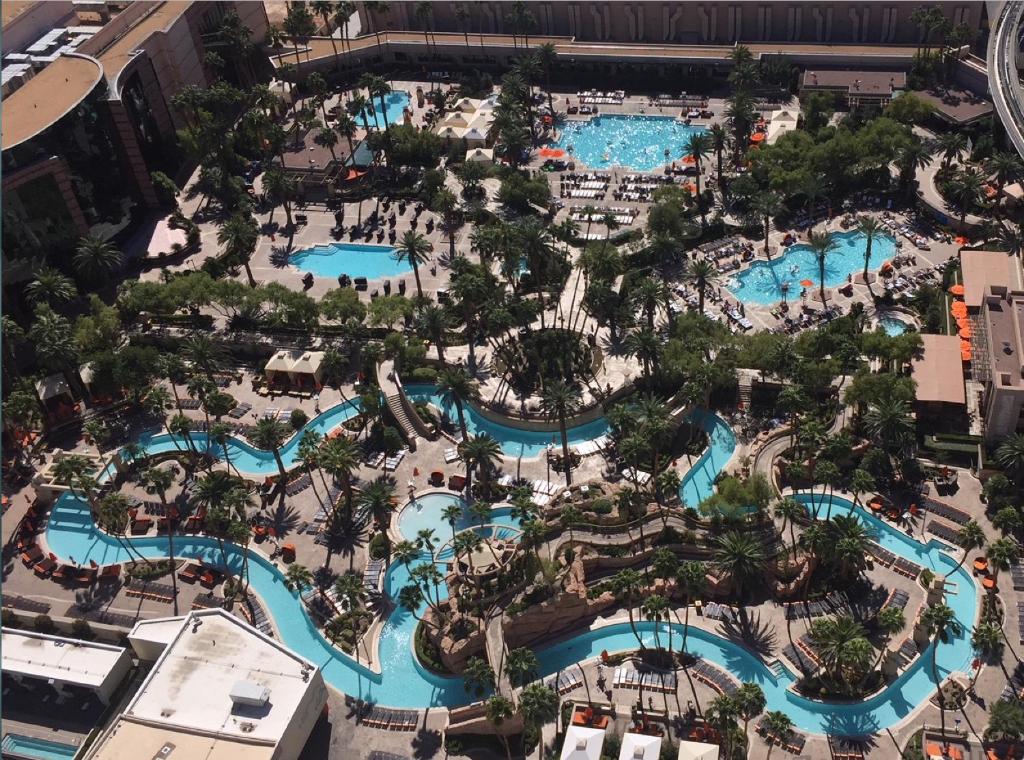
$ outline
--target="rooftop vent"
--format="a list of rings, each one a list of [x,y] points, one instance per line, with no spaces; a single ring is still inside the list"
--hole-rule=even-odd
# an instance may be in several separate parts
[[[1013,355],[1013,347],[1009,341],[1002,341],[1002,350],[1004,354],[1009,355]]]
[[[582,738],[578,738],[576,744],[576,750],[581,751],[585,751],[587,748],[587,740]]]
[[[270,692],[268,688],[260,684],[250,681],[244,680],[240,680],[235,682],[230,692],[230,697],[234,704],[255,707],[261,707],[267,704]]]
[[[644,748],[639,747],[635,748],[633,756],[635,760],[643,760],[645,753]]]

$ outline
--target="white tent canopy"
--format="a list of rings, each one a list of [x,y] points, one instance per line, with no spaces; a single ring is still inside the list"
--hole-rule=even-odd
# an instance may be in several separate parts
[[[470,122],[462,112],[454,112],[445,117],[442,122],[442,126],[464,127],[468,126]]]
[[[494,149],[476,148],[471,150],[467,151],[465,161],[490,162],[494,162]]]
[[[627,732],[623,736],[618,760],[659,760],[662,740],[660,737],[637,734]]]
[[[265,366],[265,373],[284,373],[296,380],[311,376],[319,382],[324,352],[314,351],[296,351],[280,350],[270,358]]]
[[[600,760],[606,730],[574,725],[570,725],[566,731],[561,753],[560,760]]]
[[[480,107],[481,101],[472,99],[467,97],[463,97],[454,104],[454,109],[463,112],[475,112]]]
[[[451,126],[444,126],[438,132],[439,136],[446,139],[461,139],[465,129]]]
[[[274,354],[265,366],[265,372],[288,372],[293,364],[292,353],[286,350],[281,350]]]
[[[485,132],[474,126],[467,129],[462,136],[464,140],[466,140],[468,145],[473,146],[486,146],[487,138],[486,130]]]
[[[678,760],[719,760],[719,748],[717,745],[691,741],[682,741],[679,743]]]
[[[39,397],[43,402],[55,397],[66,394],[70,395],[70,389],[63,375],[59,374],[54,374],[36,382],[36,390]]]

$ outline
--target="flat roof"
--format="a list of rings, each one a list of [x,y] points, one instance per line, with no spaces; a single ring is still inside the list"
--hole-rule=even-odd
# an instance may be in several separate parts
[[[181,629],[185,616],[172,617],[143,620],[138,621],[128,635],[129,641],[136,640],[144,641],[166,645],[173,641]]]
[[[0,10],[0,23],[5,27],[12,21],[24,12],[41,0],[5,0],[2,4],[2,10]]]
[[[148,37],[154,33],[168,28],[193,4],[191,0],[173,0],[161,4],[135,24],[105,48],[100,51],[97,57],[101,64],[108,82],[114,83],[121,71]]]
[[[122,760],[126,758],[160,758],[164,760],[192,760],[197,757],[206,760],[269,760],[275,756],[275,744],[251,742],[240,738],[226,739],[222,737],[204,735],[167,726],[140,723],[126,716],[120,716],[107,734],[101,745],[95,748],[89,760]]]
[[[97,61],[89,57],[77,54],[60,56],[3,101],[3,116],[0,128],[2,135],[2,149],[7,150],[33,137],[52,125],[73,109],[91,92],[102,76],[102,69]]]
[[[801,88],[837,88],[848,89],[851,93],[874,94],[889,94],[895,89],[903,89],[906,85],[906,73],[898,71],[861,71],[839,70],[807,70],[801,76]]]
[[[1021,374],[1024,366],[1024,292],[1008,291],[1001,298],[991,293],[985,304],[983,315],[988,336],[989,358],[991,373],[991,381],[995,387],[1005,390],[1009,389],[1024,390],[1024,379]]]
[[[1015,289],[1020,287],[1019,270],[1014,258],[1005,252],[995,251],[963,250],[960,253],[961,268],[964,288],[964,300],[968,308],[976,309],[981,307],[984,300],[986,290],[989,285],[997,285]]]
[[[311,684],[316,667],[281,644],[265,636],[235,617],[220,610],[195,611],[185,619],[127,708],[124,717],[177,730],[204,732],[242,741],[279,741],[294,717],[296,710]],[[230,695],[238,681],[248,681],[270,689],[268,705],[251,708],[235,704]]]
[[[912,90],[913,94],[934,106],[937,112],[949,121],[959,124],[966,124],[993,112],[993,105],[991,101],[983,97],[967,91],[954,88],[935,88],[927,90]]]
[[[920,356],[912,359],[912,377],[916,384],[916,400],[923,402],[937,402],[964,405],[966,400],[959,336],[921,334],[922,350]]]
[[[0,658],[2,671],[45,680],[51,679],[85,687],[100,688],[111,675],[117,665],[126,655],[127,650],[121,647],[11,629],[3,627],[0,645]]]

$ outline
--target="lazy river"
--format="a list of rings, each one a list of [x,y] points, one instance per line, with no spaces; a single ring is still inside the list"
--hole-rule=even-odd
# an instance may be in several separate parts
[[[399,606],[388,615],[379,643],[379,673],[331,646],[311,621],[297,595],[285,587],[282,572],[259,552],[249,553],[250,584],[268,609],[283,643],[321,667],[327,683],[348,695],[400,709],[463,705],[473,701],[459,678],[439,677],[420,666],[411,646],[421,609],[414,615]],[[785,710],[798,730],[847,735],[873,733],[899,722],[926,700],[935,687],[930,665],[931,651],[927,648],[897,680],[869,700],[851,704],[819,703],[791,692],[793,677],[787,673],[778,675],[742,646],[698,628],[690,628],[688,650],[733,673],[738,679],[759,683],[766,694],[768,710]],[[956,563],[936,541],[924,545],[841,498],[832,498],[832,514],[855,514],[873,530],[880,545],[938,573],[949,574],[953,586],[946,598],[965,631],[939,647],[936,656],[941,678],[953,671],[967,671],[972,654],[968,636],[975,619],[977,592],[971,576],[962,568],[953,573]],[[106,564],[133,559],[116,540],[95,528],[88,504],[65,492],[52,508],[46,536],[49,549],[63,560]],[[629,625],[612,624],[537,650],[543,676],[605,651],[621,651],[636,647]],[[683,478],[681,489],[690,505],[712,493],[714,478],[730,457],[736,441],[726,423],[711,413],[701,413],[695,418],[709,434],[710,446]],[[215,539],[181,535],[175,539],[175,556],[219,564],[222,558]],[[166,537],[126,538],[137,552],[152,558],[166,556]],[[409,569],[396,561],[386,571],[385,590],[393,599],[409,581]],[[443,503],[425,505],[402,529],[403,533],[421,524],[424,511],[440,513]],[[225,549],[232,572],[240,572],[243,551],[229,543]],[[636,625],[653,642],[654,624],[642,622]],[[433,526],[441,537],[448,526],[440,521]],[[498,512],[496,522],[505,523],[507,516]],[[806,502],[812,497],[801,494],[798,499]],[[675,633],[681,634],[681,626],[674,625]]]

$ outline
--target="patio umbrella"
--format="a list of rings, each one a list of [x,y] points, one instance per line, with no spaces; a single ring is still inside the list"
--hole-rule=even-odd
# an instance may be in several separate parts
[[[804,279],[800,281],[800,285],[803,287],[811,287],[815,284],[812,280],[808,279]]]
[[[960,329],[958,334],[961,338],[965,339],[969,339],[972,335],[972,331],[970,326],[965,326]]]
[[[949,293],[955,296],[963,296],[965,292],[964,286],[961,284],[954,284],[947,289]]]

